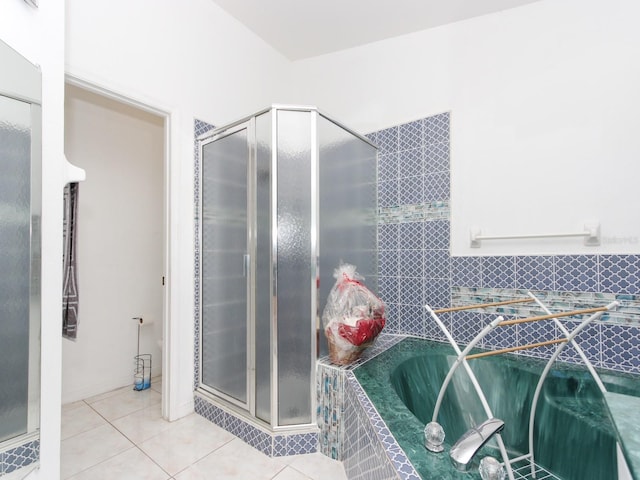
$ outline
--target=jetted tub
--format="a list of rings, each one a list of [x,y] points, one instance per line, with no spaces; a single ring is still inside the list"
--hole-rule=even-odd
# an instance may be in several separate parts
[[[438,418],[446,433],[445,451],[439,454],[431,453],[424,448],[423,431],[425,424],[430,422],[438,392],[455,356],[453,349],[446,344],[408,337],[353,371],[355,375],[398,442],[420,475],[426,479],[463,479],[480,478],[477,468],[479,460],[488,454],[502,461],[498,449],[490,443],[477,454],[469,473],[457,472],[451,464],[448,453],[451,446],[469,428],[486,420],[486,415],[464,369],[459,368],[448,388]],[[616,437],[602,395],[588,371],[582,366],[556,362],[545,382],[539,401],[535,419],[534,450],[536,463],[562,480],[613,480],[618,478],[617,468]],[[505,421],[502,437],[511,458],[528,453],[528,426],[531,403],[536,386],[546,361],[515,355],[499,355],[469,361],[495,416]],[[600,370],[600,376],[608,391],[640,397],[640,376]],[[522,468],[523,475],[529,470]]]

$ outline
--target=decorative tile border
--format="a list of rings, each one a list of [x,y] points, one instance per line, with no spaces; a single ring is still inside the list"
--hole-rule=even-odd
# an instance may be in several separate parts
[[[532,291],[551,312],[562,312],[604,306],[614,301],[620,302],[620,307],[614,311],[606,312],[577,336],[576,340],[595,367],[634,373],[640,372],[640,301],[640,295],[582,292]],[[467,343],[483,326],[497,315],[513,318],[523,318],[547,313],[534,303],[526,303],[453,313],[453,337]],[[481,346],[488,348],[500,348],[539,342],[562,337],[552,320],[531,324],[522,324],[506,332],[494,332],[483,339]],[[452,305],[460,306],[503,301],[527,297],[527,290],[460,287],[452,287]],[[523,350],[517,354],[549,359],[554,348]],[[578,354],[572,347],[566,347],[559,359],[571,363],[583,363]],[[590,315],[586,314],[561,319],[562,324],[570,331]]]
[[[640,325],[640,295],[618,294],[614,293],[570,292],[531,290],[531,293],[538,297],[552,312],[565,312],[580,309],[604,306],[614,301],[618,301],[620,305],[616,310],[604,313],[598,322],[616,323],[622,325]],[[454,286],[451,290],[452,300],[452,305],[457,306],[472,305],[478,303],[496,302],[515,299],[527,298],[529,290]],[[484,309],[484,313],[495,313],[520,317],[543,315],[544,311],[534,303],[525,303]],[[574,320],[585,319],[588,315],[572,317]]]
[[[440,200],[417,204],[384,206],[378,209],[378,224],[399,223],[403,223],[419,221],[440,220],[448,220],[450,213],[449,200]]]
[[[317,407],[317,420],[320,431],[319,438],[319,451],[330,458],[341,461],[343,460],[343,438],[344,426],[343,422],[344,402],[344,370],[322,362],[318,362],[316,375]]]
[[[200,162],[197,138],[201,135],[215,128],[214,126],[195,118],[194,123],[194,293],[194,377],[193,381],[194,389],[198,387],[200,370],[200,277],[200,219],[199,215],[200,209]]]
[[[19,469],[30,465],[39,460],[40,440],[34,440],[0,453],[0,477],[13,472]]]
[[[246,443],[270,457],[294,455],[318,452],[318,432],[312,432],[285,434],[265,431],[247,422],[242,418],[212,403],[197,394],[194,399],[195,412],[220,427],[238,437]]]

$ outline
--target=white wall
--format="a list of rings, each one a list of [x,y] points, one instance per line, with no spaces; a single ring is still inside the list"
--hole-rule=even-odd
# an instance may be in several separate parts
[[[347,124],[366,133],[444,111],[451,111],[452,197],[452,248],[455,255],[546,253],[636,253],[640,251],[640,224],[632,218],[640,202],[640,189],[636,188],[640,170],[640,137],[635,131],[640,123],[640,31],[637,27],[640,6],[637,2],[588,0],[542,0],[522,7],[295,63],[298,90],[296,100],[317,104]],[[584,247],[579,240],[485,242],[481,249],[469,249],[469,227],[478,226],[486,234],[537,233],[579,231],[588,220],[599,220],[604,241],[601,247]]]
[[[78,337],[75,341],[63,340],[62,402],[68,403],[133,383],[133,358],[137,350],[137,324],[131,317],[143,317],[145,323],[152,322],[142,328],[140,338],[140,352],[152,354],[153,377],[161,374],[161,352],[158,342],[162,337],[163,289],[161,280],[163,273],[164,122],[162,118],[72,86],[67,86],[65,102],[65,153],[69,161],[85,170],[88,179],[79,186],[77,258],[80,301]]]
[[[2,0],[0,38],[43,68],[43,176],[43,282],[41,478],[55,479],[59,471],[60,380],[61,344],[60,332],[62,225],[64,70],[73,76],[155,107],[169,114],[171,253],[169,276],[173,371],[170,399],[173,418],[188,412],[192,406],[193,312],[193,117],[219,125],[276,101],[315,104],[353,128],[371,131],[447,110],[452,110],[453,218],[454,253],[474,253],[465,248],[467,225],[514,215],[520,197],[492,198],[491,190],[514,184],[526,166],[534,181],[518,186],[540,201],[536,171],[559,171],[564,177],[573,164],[588,181],[579,193],[583,200],[603,202],[602,211],[576,212],[573,205],[563,213],[581,223],[586,212],[602,218],[604,235],[638,235],[638,222],[621,222],[620,215],[637,210],[637,138],[632,129],[638,124],[637,55],[640,32],[635,27],[639,4],[625,0],[544,0],[524,7],[338,53],[291,64],[208,0],[155,0],[95,2],[76,0],[41,2],[40,10],[32,10],[19,0]],[[616,181],[599,196],[590,193],[594,177]],[[525,210],[545,212],[545,219],[562,220],[546,203]],[[494,212],[488,220],[480,216],[489,203]],[[510,218],[509,228],[523,228]],[[556,226],[536,224],[536,231]]]
[[[288,61],[210,0],[189,0],[178,2],[170,0],[155,0],[96,2],[69,0],[67,4],[67,72],[111,87],[122,93],[153,101],[180,111],[185,116],[195,117],[216,124],[223,124],[252,113],[278,100],[279,92],[287,92],[286,81],[290,65]],[[183,119],[191,127],[192,117]]]
[[[62,191],[66,176],[63,153],[64,131],[64,70],[73,76],[149,105],[168,114],[170,133],[167,143],[171,159],[169,184],[173,193],[170,203],[171,227],[170,300],[173,359],[169,360],[175,371],[169,401],[174,419],[192,409],[193,335],[193,117],[220,124],[282,99],[277,92],[285,90],[285,80],[289,73],[289,63],[208,0],[115,2],[52,1],[40,2],[40,9],[33,9],[20,0],[2,0],[0,20],[0,38],[43,70],[43,192],[42,349],[41,468],[38,478],[55,479],[59,474],[61,374],[61,323]]]
[[[42,361],[41,390],[40,455],[41,469],[35,478],[55,479],[59,472],[60,424],[61,302],[62,280],[60,262],[62,254],[62,238],[60,234],[62,222],[62,191],[65,175],[63,159],[63,102],[64,74],[64,2],[42,2],[41,8],[36,10],[17,0],[1,0],[0,38],[32,62],[40,65],[42,70],[43,126],[43,170],[42,253],[42,304],[41,357]]]
[[[169,209],[170,223],[168,282],[170,323],[165,332],[165,338],[170,338],[169,352],[165,352],[169,366],[170,382],[165,390],[165,414],[174,419],[191,412],[193,407],[193,332],[194,286],[193,249],[194,242],[193,201],[193,118],[221,125],[278,101],[288,82],[290,63],[209,0],[155,0],[96,2],[67,0],[66,71],[72,76],[168,113],[170,134],[168,149],[170,157],[168,185],[171,193]]]

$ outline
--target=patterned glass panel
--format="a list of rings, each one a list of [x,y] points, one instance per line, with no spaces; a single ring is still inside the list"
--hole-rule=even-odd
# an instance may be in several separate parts
[[[319,211],[320,289],[319,314],[324,309],[330,291],[335,281],[332,274],[341,262],[356,265],[359,273],[365,277],[367,287],[377,293],[377,229],[375,220],[376,210],[376,148],[321,115],[318,120],[319,166]],[[325,335],[321,333],[319,337],[321,355],[326,355],[328,351]]]
[[[270,207],[271,191],[271,158],[272,154],[271,135],[271,111],[256,117],[256,217],[255,314],[255,340],[256,402],[256,416],[267,422],[271,422],[271,302],[272,297],[271,282],[271,211]]]
[[[7,97],[0,96],[0,168],[0,273],[0,331],[0,350],[2,357],[0,364],[0,442],[27,432],[28,398],[30,273],[30,235],[31,219],[30,200],[31,192],[30,185],[31,177],[30,162],[31,156],[30,105]]]
[[[246,128],[203,145],[202,174],[202,320],[202,383],[233,398],[243,404],[247,404],[247,340],[248,328],[247,265],[244,257],[248,253],[247,236],[247,176],[249,159]]]
[[[310,192],[312,192],[311,159],[311,143],[310,112],[280,111],[278,112],[277,141],[277,281],[278,393],[278,424],[289,425],[311,422],[311,373],[314,360],[311,355],[311,333],[315,318],[312,314],[312,231],[312,205]]]

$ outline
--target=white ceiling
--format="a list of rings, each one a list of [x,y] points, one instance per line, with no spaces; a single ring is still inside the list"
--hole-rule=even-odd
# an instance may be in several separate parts
[[[538,0],[212,0],[289,59],[296,60],[333,52],[490,13],[531,3]]]

